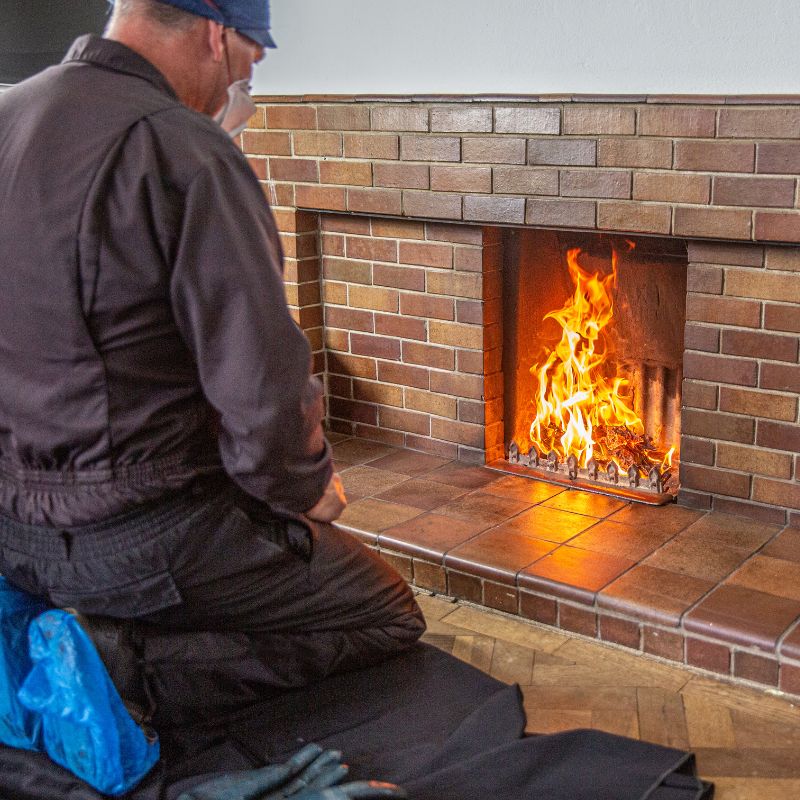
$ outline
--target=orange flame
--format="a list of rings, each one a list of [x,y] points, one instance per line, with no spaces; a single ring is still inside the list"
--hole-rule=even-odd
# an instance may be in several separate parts
[[[612,272],[606,276],[588,273],[577,263],[581,250],[575,247],[567,252],[567,263],[575,288],[573,295],[560,310],[548,313],[545,317],[554,319],[562,328],[561,338],[544,363],[530,368],[537,381],[536,416],[530,427],[530,440],[543,455],[554,449],[561,461],[574,454],[580,467],[585,467],[592,458],[602,464],[614,461],[626,470],[629,466],[616,457],[617,446],[629,437],[638,440],[640,454],[653,463],[671,464],[672,449],[666,458],[651,445],[643,448],[645,426],[631,406],[631,398],[623,392],[629,381],[621,377],[608,377],[604,330],[613,319],[612,293],[616,289],[617,271],[617,253],[612,253]],[[603,436],[594,436],[601,430]]]

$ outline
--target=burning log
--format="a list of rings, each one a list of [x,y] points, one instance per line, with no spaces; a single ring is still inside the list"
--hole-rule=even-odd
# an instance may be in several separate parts
[[[531,452],[547,453],[547,469],[554,472],[564,463],[570,478],[575,478],[581,468],[596,476],[602,470],[611,482],[617,482],[621,473],[627,475],[630,486],[665,484],[674,448],[666,452],[645,435],[643,422],[634,410],[633,398],[625,393],[629,383],[620,370],[612,377],[614,365],[607,356],[610,349],[605,342],[605,330],[613,319],[613,297],[617,276],[617,253],[612,253],[611,274],[589,273],[578,264],[580,249],[574,248],[567,252],[567,265],[576,290],[560,309],[544,316],[553,319],[562,327],[561,340],[547,353],[544,361],[533,366],[530,371],[536,380],[535,405],[536,415],[530,426]],[[519,451],[526,449],[526,443],[519,442]],[[659,478],[651,476],[655,467]]]

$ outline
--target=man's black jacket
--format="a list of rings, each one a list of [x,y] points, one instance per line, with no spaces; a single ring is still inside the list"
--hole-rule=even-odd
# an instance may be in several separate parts
[[[282,255],[277,231],[261,187],[241,153],[213,121],[181,104],[163,75],[147,61],[120,43],[89,36],[77,40],[64,62],[0,94],[0,511],[25,522],[65,527],[101,519],[189,484],[196,476],[224,469],[251,495],[289,513],[307,510],[320,498],[331,474],[330,456],[321,434],[322,388],[310,374],[310,348],[287,309],[282,278]]]

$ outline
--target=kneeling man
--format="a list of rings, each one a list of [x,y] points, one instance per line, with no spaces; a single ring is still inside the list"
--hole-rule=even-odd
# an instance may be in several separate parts
[[[137,656],[149,675],[150,692],[174,711],[234,707],[273,689],[298,686],[337,671],[368,665],[410,646],[425,629],[421,614],[403,580],[365,547],[332,526],[346,504],[322,430],[323,402],[320,382],[310,374],[310,346],[288,311],[283,288],[281,244],[261,186],[231,138],[255,110],[247,90],[253,66],[272,46],[266,0],[117,0],[104,37],[85,36],[76,41],[63,62],[0,94],[0,279],[0,572],[15,586],[85,615],[134,621]]]

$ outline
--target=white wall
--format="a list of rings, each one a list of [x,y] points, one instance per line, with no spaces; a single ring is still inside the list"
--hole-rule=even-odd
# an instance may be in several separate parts
[[[800,2],[794,0],[493,0],[272,0],[273,34],[280,48],[270,52],[255,73],[254,94],[344,93],[630,93],[783,93],[800,94]]]

